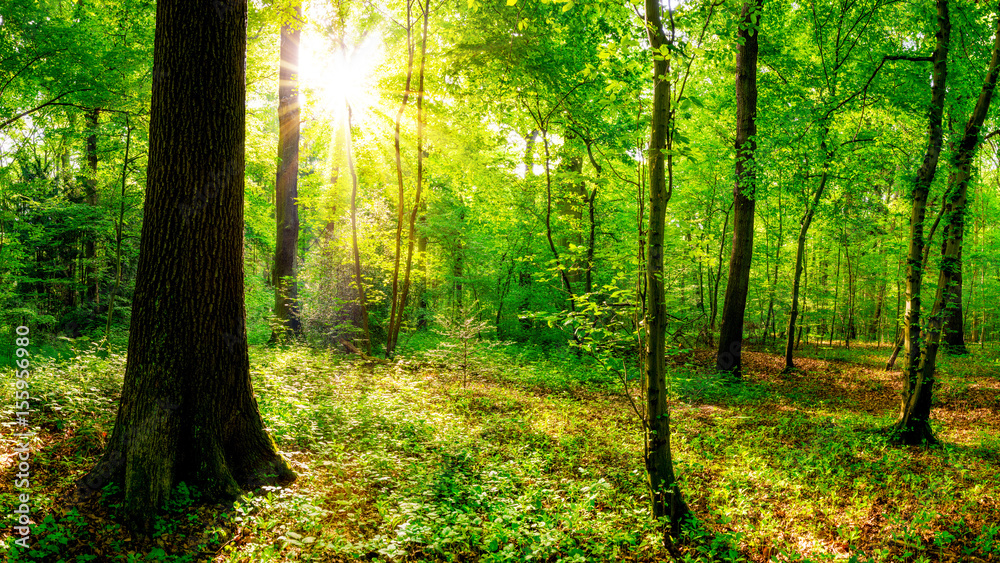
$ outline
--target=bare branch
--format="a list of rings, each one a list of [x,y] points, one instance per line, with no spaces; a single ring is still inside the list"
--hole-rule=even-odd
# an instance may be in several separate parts
[[[56,97],[51,100],[33,108],[25,111],[7,120],[0,124],[0,130],[24,117],[44,108],[48,106],[54,105],[56,101],[65,96],[77,92],[88,91],[91,89],[82,89],[80,90],[76,90],[65,92]]]

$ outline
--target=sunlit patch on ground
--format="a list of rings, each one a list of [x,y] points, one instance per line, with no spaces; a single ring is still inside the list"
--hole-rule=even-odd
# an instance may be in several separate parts
[[[118,491],[73,503],[71,483],[90,468],[113,421],[116,396],[89,390],[112,388],[124,365],[89,356],[75,360],[72,369],[50,364],[37,377],[46,399],[39,404],[39,519],[49,517],[37,540],[54,551],[124,561],[129,553],[149,553],[216,561],[357,560],[406,561],[668,561],[648,514],[640,426],[627,396],[614,382],[582,384],[566,378],[565,363],[519,363],[499,354],[490,365],[465,372],[419,358],[384,365],[302,348],[254,350],[253,379],[264,422],[300,477],[290,488],[257,491],[229,509],[182,502],[167,511],[154,538],[131,537],[115,520]],[[996,374],[975,357],[944,359],[933,421],[943,446],[928,449],[890,447],[882,430],[893,423],[898,407],[899,371],[885,372],[876,349],[853,347],[851,351],[819,349],[823,357],[797,357],[798,371],[782,375],[783,359],[779,355],[747,351],[744,383],[730,383],[712,373],[712,351],[694,351],[671,369],[672,446],[682,491],[699,520],[677,543],[684,561],[770,561],[971,562],[1000,560],[1000,486],[996,472],[1000,454]],[[87,366],[102,370],[104,379],[89,378]],[[581,361],[570,367],[580,374],[593,367]],[[4,455],[2,472],[11,473],[10,455]],[[10,499],[9,482],[3,483],[0,494]]]

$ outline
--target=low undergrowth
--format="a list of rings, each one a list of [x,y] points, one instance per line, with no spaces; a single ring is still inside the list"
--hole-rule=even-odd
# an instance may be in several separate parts
[[[290,488],[257,490],[227,508],[200,504],[197,491],[184,489],[162,513],[153,538],[133,537],[116,522],[118,492],[112,487],[92,502],[73,503],[71,484],[93,464],[113,423],[124,363],[122,355],[83,351],[73,360],[34,361],[32,422],[39,434],[32,444],[33,549],[26,554],[13,547],[10,513],[5,514],[1,549],[13,561],[553,561],[670,561],[657,526],[650,522],[641,456],[641,429],[618,382],[585,360],[571,356],[545,359],[529,349],[496,348],[481,356],[474,370],[454,368],[434,357],[411,354],[393,364],[366,363],[314,348],[255,348],[251,351],[253,383],[267,428],[300,477]],[[861,562],[1000,561],[1000,504],[997,373],[987,355],[944,359],[933,424],[944,445],[933,448],[894,448],[878,430],[892,424],[898,380],[859,351],[848,358],[804,357],[798,373],[782,376],[776,355],[747,353],[747,381],[732,383],[709,373],[710,352],[679,355],[672,370],[672,442],[682,489],[697,517],[676,544],[678,561],[850,561]],[[2,505],[13,506],[15,462],[9,453],[0,458]],[[13,428],[3,427],[4,452],[11,451]]]

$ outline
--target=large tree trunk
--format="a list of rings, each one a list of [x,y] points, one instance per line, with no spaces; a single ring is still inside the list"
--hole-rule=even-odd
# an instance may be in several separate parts
[[[900,417],[896,424],[895,430],[899,441],[906,444],[916,444],[935,441],[929,422],[933,381],[933,370],[928,380],[920,365],[921,346],[920,341],[921,287],[923,273],[922,258],[925,243],[923,231],[928,193],[936,171],[943,140],[942,120],[946,91],[947,64],[950,36],[950,20],[947,0],[936,0],[937,16],[939,28],[936,37],[936,47],[933,54],[933,81],[931,102],[929,110],[928,144],[923,161],[915,179],[912,200],[910,224],[910,241],[907,259],[906,292],[907,297],[904,333],[905,364],[903,369],[904,381]]]
[[[756,175],[756,138],[758,30],[762,9],[762,0],[755,0],[744,5],[737,37],[739,44],[736,61],[736,103],[737,107],[735,148],[736,154],[734,193],[733,239],[717,354],[717,370],[730,372],[736,378],[742,376],[741,354],[745,311],[753,246]]]
[[[669,152],[671,145],[670,121],[671,117],[671,87],[669,61],[659,54],[670,43],[663,30],[660,12],[661,8],[658,0],[646,0],[647,31],[654,60],[654,85],[650,143],[648,151],[650,192],[649,197],[649,228],[647,233],[646,308],[646,327],[647,331],[644,375],[647,388],[647,427],[645,460],[654,518],[668,517],[671,527],[671,536],[677,537],[682,521],[689,516],[689,509],[683,499],[674,473],[670,443],[669,410],[667,400],[665,361],[666,324],[667,320],[664,286],[664,252],[665,210],[672,193],[672,179],[665,164],[664,152]]]
[[[251,387],[245,325],[243,256],[243,185],[244,163],[246,3],[234,0],[212,4],[193,0],[161,0],[157,5],[154,63],[155,84],[152,95],[147,189],[124,384],[115,426],[104,454],[93,469],[77,483],[83,492],[94,492],[111,480],[124,490],[124,511],[132,528],[150,532],[156,509],[169,499],[173,487],[182,481],[212,499],[234,499],[245,488],[292,481],[295,477],[264,428]]]
[[[297,300],[297,284],[295,270],[299,230],[299,222],[297,206],[297,185],[300,126],[300,107],[298,98],[299,48],[301,33],[301,6],[297,3],[293,8],[292,21],[285,22],[282,26],[280,36],[279,96],[278,111],[279,125],[278,156],[279,160],[276,178],[276,242],[272,281],[275,293],[274,315],[283,328],[276,328],[272,335],[272,341],[299,333],[301,329]]]
[[[965,128],[963,138],[953,159],[954,168],[949,180],[951,187],[945,204],[947,217],[945,244],[934,305],[928,320],[926,332],[923,339],[926,343],[916,370],[907,365],[910,378],[902,409],[902,415],[896,427],[902,442],[909,444],[935,441],[929,423],[932,391],[935,380],[936,358],[941,339],[942,327],[947,315],[948,297],[960,272],[959,260],[967,199],[967,189],[971,173],[972,160],[979,142],[979,134],[989,109],[1000,69],[1000,22],[998,20],[990,66],[979,97]]]

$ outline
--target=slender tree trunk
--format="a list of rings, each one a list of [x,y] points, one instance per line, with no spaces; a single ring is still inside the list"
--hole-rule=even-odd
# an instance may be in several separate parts
[[[948,315],[949,297],[961,275],[960,253],[963,240],[964,220],[967,204],[967,188],[971,177],[972,161],[979,143],[981,129],[989,110],[1000,70],[1000,21],[997,22],[990,66],[975,107],[965,127],[963,138],[952,160],[953,169],[949,179],[951,186],[946,204],[947,216],[945,243],[934,306],[928,319],[924,347],[921,355],[917,378],[918,391],[911,394],[903,405],[902,415],[897,427],[902,442],[909,444],[935,441],[929,425],[932,389],[934,385],[937,353],[942,337],[942,328]]]
[[[593,290],[593,277],[596,241],[596,200],[599,184],[595,182],[594,186],[587,198],[589,221],[589,233],[587,245],[585,288],[586,293],[591,293]],[[599,182],[601,178],[602,168],[594,158],[591,149],[590,142],[588,142],[587,147],[591,162],[595,169],[596,176]]]
[[[744,318],[752,259],[756,179],[756,135],[758,30],[763,7],[763,0],[755,0],[744,5],[737,37],[739,43],[736,60],[736,160],[735,169],[733,239],[717,355],[717,370],[730,372],[736,378],[742,377],[741,355]]]
[[[86,145],[88,172],[88,176],[85,182],[85,202],[92,207],[97,207],[99,200],[97,185],[98,161],[98,142],[97,137],[98,131],[100,109],[94,108],[87,112],[87,123],[88,133]],[[96,261],[96,243],[93,232],[89,232],[84,244],[84,282],[86,301],[97,302],[98,298],[98,285]]]
[[[808,290],[809,274],[812,268],[815,267],[816,262],[814,257],[812,267],[808,267],[808,261],[807,256],[803,256],[803,265],[802,298],[803,304],[801,313],[802,323],[798,323],[798,327],[794,349],[799,350],[803,331],[803,324],[805,324],[805,316],[808,309]],[[806,342],[808,346],[809,325],[805,326]]]
[[[777,288],[782,244],[783,240],[783,208],[781,204],[781,197],[779,191],[778,198],[778,228],[777,241],[775,253],[773,273],[769,294],[769,299],[767,316],[764,327],[764,335],[765,345],[769,329],[772,333],[775,340],[777,339],[776,326],[776,314],[774,310],[775,296]]]
[[[664,155],[671,148],[671,85],[669,61],[660,55],[670,43],[663,29],[660,12],[661,8],[658,0],[645,0],[645,7],[648,38],[654,58],[654,84],[650,142],[648,150],[649,174],[649,226],[647,234],[646,309],[646,327],[647,331],[644,376],[647,387],[647,424],[645,462],[654,518],[668,517],[671,525],[670,533],[673,538],[678,535],[682,521],[688,517],[689,510],[682,497],[674,472],[670,444],[669,408],[667,402],[665,359],[666,306],[664,292],[664,253],[663,249],[666,206],[672,194],[672,179]],[[671,540],[665,535],[665,542],[669,546]]]
[[[395,161],[398,191],[397,220],[393,274],[392,279],[391,308],[387,332],[385,354],[387,358],[391,357],[395,349],[396,338],[398,334],[398,327],[401,323],[402,314],[401,291],[399,285],[399,278],[401,258],[402,234],[404,222],[405,206],[405,189],[402,165],[401,134],[401,120],[410,96],[414,63],[414,48],[412,34],[413,21],[412,16],[412,2],[406,2],[406,23],[407,59],[406,76],[402,99],[396,114],[394,125],[394,141]]]
[[[460,318],[465,314],[463,302],[464,288],[463,284],[464,272],[464,246],[459,234],[456,247],[452,273],[453,277],[453,285],[454,297],[453,304],[455,319],[461,322],[464,319]],[[464,220],[464,215],[459,217]]]
[[[900,327],[900,322],[901,302],[903,293],[901,285],[901,264],[897,263],[896,287],[897,291],[897,302],[894,329],[895,344],[885,367],[885,371],[890,371],[893,367],[903,344],[903,337]]]
[[[348,118],[346,130],[347,140],[346,144],[348,165],[352,181],[351,208],[352,247],[354,260],[354,274],[358,297],[358,303],[361,319],[361,348],[365,353],[370,355],[372,351],[371,335],[369,325],[369,318],[363,280],[358,238],[357,219],[357,204],[358,178],[353,156],[353,139],[352,108],[347,103],[347,112]]]
[[[394,353],[404,313],[408,300],[413,257],[416,238],[416,225],[417,217],[423,203],[421,199],[424,173],[425,143],[425,119],[423,102],[425,89],[424,84],[430,0],[425,0],[422,10],[423,16],[423,24],[421,40],[421,54],[418,72],[417,109],[417,172],[414,201],[409,220],[407,255],[402,293],[395,324],[391,325],[392,339],[392,350],[387,349],[387,357]]]
[[[297,203],[297,186],[300,127],[300,112],[298,79],[299,75],[299,46],[301,38],[301,4],[296,3],[289,20],[283,23],[280,34],[280,57],[278,95],[279,136],[278,141],[278,166],[276,174],[276,241],[274,262],[271,281],[275,292],[274,313],[277,321],[281,326],[274,329],[271,338],[272,342],[282,338],[296,336],[301,330],[297,299],[297,283],[295,269],[299,231],[299,221]]]
[[[970,280],[968,293],[968,297],[964,302],[962,311],[963,315],[963,329],[968,330],[973,343],[976,341],[976,318],[974,314],[975,307],[978,303],[976,301],[976,284],[978,277],[978,268],[974,266]],[[981,197],[979,193],[974,193],[973,198]],[[965,245],[963,240],[963,246]]]
[[[546,197],[546,211],[545,222],[547,242],[556,262],[556,266],[559,271],[571,310],[575,311],[575,306],[573,298],[574,293],[568,271],[564,264],[553,239],[551,223],[552,209],[552,187],[551,172],[550,168],[551,158],[547,131],[543,129],[542,134],[545,157]]]
[[[525,174],[520,204],[525,210],[533,208],[534,200],[531,185],[531,178],[534,174],[534,151],[535,143],[540,133],[537,129],[533,129],[525,138],[526,146],[523,161],[525,168]],[[529,330],[532,325],[532,321],[526,313],[531,310],[532,278],[531,272],[522,269],[518,275],[518,284],[522,296],[518,304],[518,314],[520,321],[520,325],[523,330]],[[525,224],[524,235],[527,241],[527,249],[531,246],[530,242],[533,235],[533,230]]]
[[[78,291],[77,280],[78,276],[77,261],[79,252],[78,247],[80,236],[79,230],[68,233],[66,244],[68,252],[65,276],[69,282],[65,287],[67,292],[63,296],[65,305],[72,308],[76,307],[78,303]],[[81,200],[71,173],[71,157],[70,150],[72,133],[67,132],[63,134],[60,158],[61,162],[60,171],[61,179],[66,190],[67,199],[72,203],[80,203]],[[76,129],[76,113],[70,113],[68,117],[69,128],[74,134]]]
[[[510,286],[514,276],[514,271],[516,264],[514,256],[510,256],[510,260],[506,252],[501,258],[499,262],[508,264],[506,273],[502,278],[498,278],[497,283],[498,306],[495,316],[495,325],[497,340],[503,340],[502,319],[502,315],[505,301],[509,293]]]
[[[192,0],[160,0],[157,4],[153,73],[162,77],[153,87],[150,115],[147,187],[125,376],[115,425],[102,458],[77,484],[80,494],[95,493],[111,480],[124,490],[123,509],[130,527],[150,533],[157,509],[170,499],[173,488],[181,481],[198,490],[206,501],[237,498],[242,489],[291,482],[295,477],[264,428],[251,385],[245,325],[243,253],[246,3],[234,0],[213,4]]]
[[[585,189],[581,184],[581,194],[588,206],[588,216],[589,232],[587,244],[585,263],[583,266],[585,274],[584,285],[585,293],[591,293],[593,289],[593,282],[592,277],[594,266],[594,262],[596,238],[596,198],[598,191],[598,184],[601,178],[602,168],[598,163],[594,157],[592,149],[592,140],[584,138],[584,140],[590,162],[594,168],[597,180],[592,191],[588,194]]]
[[[933,81],[931,102],[929,111],[928,144],[922,164],[916,175],[912,197],[910,225],[910,240],[907,261],[906,289],[907,297],[904,333],[905,343],[904,387],[901,405],[900,417],[895,426],[896,437],[901,443],[916,444],[935,441],[929,422],[933,381],[933,369],[929,380],[925,370],[921,369],[920,321],[921,297],[921,287],[923,274],[922,257],[925,243],[923,227],[929,190],[935,175],[943,141],[942,118],[946,93],[947,61],[951,31],[948,0],[936,0],[938,31],[936,35],[936,46],[933,56]]]
[[[116,249],[115,280],[108,299],[108,312],[105,335],[105,340],[109,340],[115,305],[115,298],[120,286],[122,275],[122,264],[121,247],[123,239],[124,217],[126,204],[125,200],[132,128],[127,113],[126,116],[126,141],[122,168],[121,187],[121,197],[119,207],[119,215],[116,227]]]
[[[850,245],[845,243],[844,252],[846,260],[847,272],[847,316],[843,332],[844,336],[845,348],[849,348],[851,339],[855,338],[854,321],[854,312],[856,287],[855,280],[855,271],[853,267],[850,252]]]
[[[880,242],[879,246],[880,250],[879,254],[882,260],[883,270],[883,274],[876,298],[876,305],[872,323],[869,332],[869,340],[875,340],[877,344],[877,348],[880,348],[882,340],[882,319],[885,308],[885,300],[887,288],[888,272],[887,266],[884,259],[884,247]]]
[[[799,313],[798,306],[800,284],[804,267],[805,244],[808,230],[817,207],[822,197],[828,179],[830,155],[826,148],[824,131],[824,139],[821,143],[821,149],[825,154],[823,169],[817,189],[800,222],[800,228],[796,243],[796,253],[791,302],[791,307],[786,337],[785,356],[785,372],[789,371],[795,368],[793,360],[793,352],[797,318]]]
[[[949,354],[958,355],[968,354],[968,350],[965,341],[965,333],[962,296],[963,292],[962,283],[962,255],[964,223],[964,214],[958,218],[959,223],[952,227],[958,231],[952,234],[958,239],[958,252],[952,274],[952,281],[947,290],[946,296],[946,318],[944,328],[944,334],[942,338],[945,352]],[[946,237],[950,234],[946,228]]]
[[[590,294],[593,290],[593,277],[596,237],[596,216],[595,203],[598,189],[595,185],[588,198],[589,224],[589,233],[587,249],[586,263],[585,292]]]
[[[585,183],[582,176],[583,166],[583,158],[578,153],[571,156],[563,156],[561,164],[562,176],[569,179],[563,182],[563,195],[557,199],[557,212],[565,226],[557,242],[556,246],[567,251],[572,247],[583,247],[584,243],[582,233],[579,229],[583,219],[583,204],[587,198]],[[583,272],[584,268],[576,254],[569,251],[566,261],[567,276],[571,284],[575,287],[580,287],[584,280]]]
[[[893,368],[898,355],[902,349],[905,341],[905,332],[900,332],[897,324],[897,336],[894,347],[887,362],[886,367],[887,371]],[[925,239],[928,243],[932,240],[945,211],[945,205],[942,204],[934,222],[931,227],[928,234]],[[921,264],[921,268],[924,272],[928,268],[931,246],[930,244],[925,244]],[[897,283],[897,317],[899,306],[899,296],[903,294]],[[949,196],[949,192],[945,191],[944,199]],[[933,206],[933,199],[930,205]]]
[[[839,302],[839,279],[841,264],[841,252],[842,248],[838,244],[838,250],[835,283],[835,290],[833,310],[830,321],[830,325],[829,346],[833,347],[833,342],[835,334],[837,309]]]
[[[718,314],[718,295],[721,282],[721,274],[723,266],[727,232],[730,221],[729,216],[732,209],[732,204],[726,211],[723,220],[723,231],[719,247],[716,265],[714,280],[711,290],[711,314],[709,327],[713,333],[715,329],[715,325]]]

